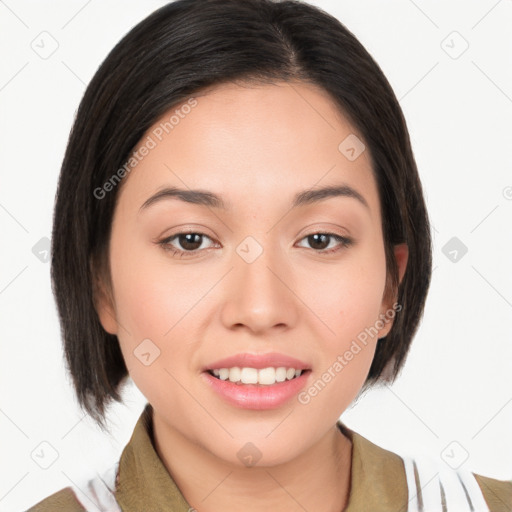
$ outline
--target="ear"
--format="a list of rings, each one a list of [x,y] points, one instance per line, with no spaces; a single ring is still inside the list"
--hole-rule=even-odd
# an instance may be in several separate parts
[[[384,338],[388,334],[392,327],[393,323],[392,319],[394,318],[395,314],[390,314],[390,311],[400,310],[393,308],[393,304],[395,304],[397,297],[386,298],[385,296],[382,303],[379,320],[380,318],[384,324],[383,328],[379,330],[378,338]],[[399,283],[401,283],[406,270],[409,252],[408,247],[406,243],[394,245],[394,255],[396,263],[397,263]],[[401,310],[401,305],[398,306]]]
[[[105,331],[116,336],[118,328],[114,303],[112,295],[109,291],[110,289],[107,285],[104,278],[99,275],[100,274],[95,268],[91,261],[91,272],[93,284],[93,300],[94,306],[99,318],[100,323]]]

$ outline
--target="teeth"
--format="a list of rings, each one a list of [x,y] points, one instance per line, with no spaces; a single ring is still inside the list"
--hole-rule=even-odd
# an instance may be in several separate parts
[[[276,369],[275,374],[275,380],[278,382],[284,382],[286,379],[287,372],[285,367],[280,367]]]
[[[247,367],[235,367],[231,368],[212,369],[212,373],[221,380],[228,380],[233,383],[250,384],[272,385],[278,382],[283,382],[286,380],[290,380],[301,375],[303,370],[298,369],[282,367],[275,368],[269,367],[262,369],[258,369]]]
[[[228,377],[231,382],[236,382],[240,380],[241,376],[241,372],[240,368],[236,367],[235,368],[229,369],[223,369],[227,371]]]
[[[219,370],[219,378],[222,380],[226,380],[229,376],[229,369],[225,368]]]

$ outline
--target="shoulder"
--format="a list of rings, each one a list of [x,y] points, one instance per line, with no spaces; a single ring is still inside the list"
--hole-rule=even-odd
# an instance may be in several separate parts
[[[510,512],[512,509],[512,480],[506,481],[496,479],[473,473],[484,496],[486,502],[491,512]]]
[[[512,480],[504,481],[473,473],[468,469],[452,469],[443,461],[420,454],[395,453],[373,443],[356,432],[340,424],[342,431],[348,434],[353,442],[352,477],[354,495],[346,512],[355,512],[361,510],[384,510],[388,512],[400,510],[415,511],[425,510],[458,511],[512,512]]]
[[[113,512],[122,512],[115,498],[116,477],[119,465],[117,461],[114,465],[105,470],[100,473],[96,473],[92,478],[86,478],[82,480],[77,484],[64,488],[41,501],[30,508],[27,512],[81,512],[89,510],[92,503],[93,509],[97,510]]]
[[[60,511],[71,512],[82,512],[86,510],[79,502],[75,493],[71,487],[66,487],[56,492],[29,508],[27,512],[56,512]]]
[[[407,509],[408,497],[408,492],[402,460],[400,456],[372,442],[368,439],[340,422],[338,422],[339,429],[352,441],[351,479],[349,499],[346,512],[357,512],[363,510],[378,510],[382,512],[395,512]]]

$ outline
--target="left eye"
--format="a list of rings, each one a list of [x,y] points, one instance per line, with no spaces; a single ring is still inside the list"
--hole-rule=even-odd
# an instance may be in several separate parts
[[[327,243],[327,247],[314,247],[316,245],[324,246],[326,239],[334,240],[343,247],[348,247],[352,243],[351,239],[343,236],[332,233],[314,233],[309,235],[308,235],[301,240],[308,240],[308,243],[312,244],[314,249],[319,249],[319,252],[324,253],[329,253],[338,251],[340,248],[339,246],[332,248],[326,249],[330,246]]]
[[[201,247],[204,238],[211,240],[209,236],[199,232],[179,232],[158,242],[166,251],[169,251],[176,255],[183,256],[189,253],[196,253]],[[310,244],[312,249],[321,254],[332,253],[341,250],[341,248],[350,246],[353,242],[350,238],[332,233],[325,233],[320,232],[309,234],[300,240],[306,240]],[[177,248],[171,244],[176,240],[183,249]],[[328,240],[337,242],[337,245],[330,247]]]

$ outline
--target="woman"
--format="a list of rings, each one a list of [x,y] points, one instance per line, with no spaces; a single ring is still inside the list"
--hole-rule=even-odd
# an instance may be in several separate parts
[[[52,282],[60,316],[67,359],[80,405],[103,427],[108,402],[120,399],[129,375],[149,401],[118,464],[90,481],[88,498],[74,487],[65,488],[34,506],[31,510],[263,510],[357,511],[362,510],[501,510],[512,502],[512,483],[440,468],[431,486],[426,479],[428,461],[408,460],[377,446],[339,422],[339,417],[361,392],[394,379],[403,365],[424,308],[431,275],[431,239],[424,199],[402,111],[382,71],[358,41],[337,19],[304,2],[262,0],[179,0],[161,8],[131,30],[111,52],[90,83],[79,108],[62,167],[55,208],[52,255]]]

